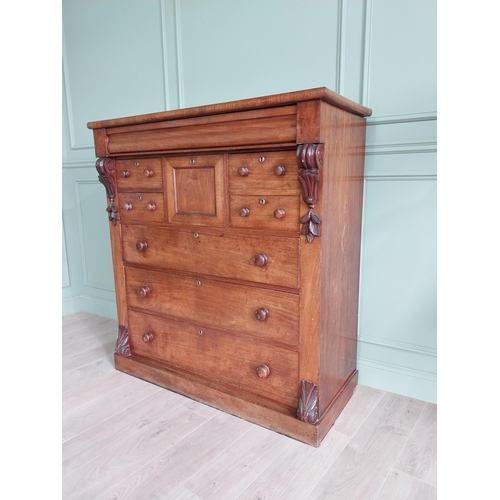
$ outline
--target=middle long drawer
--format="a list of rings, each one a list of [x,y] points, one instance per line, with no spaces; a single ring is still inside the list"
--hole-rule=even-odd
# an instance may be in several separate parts
[[[299,345],[299,294],[270,290],[257,287],[240,285],[166,273],[127,267],[125,269],[127,302],[129,307],[165,314],[175,318],[200,324],[245,333],[262,338],[281,342],[292,345]]]
[[[300,238],[221,233],[199,232],[157,227],[122,225],[123,257],[125,262],[198,273],[294,288],[299,288],[299,273],[298,266]]]

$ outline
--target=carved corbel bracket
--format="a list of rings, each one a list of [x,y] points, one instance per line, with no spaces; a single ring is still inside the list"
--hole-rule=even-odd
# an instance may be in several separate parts
[[[116,354],[122,357],[131,357],[131,352],[129,342],[129,332],[126,326],[122,325],[119,325],[118,337],[115,348],[115,354]]]
[[[99,175],[99,180],[104,186],[106,190],[107,196],[110,202],[106,210],[109,214],[109,220],[114,226],[119,219],[118,208],[114,203],[116,192],[115,160],[111,158],[99,158],[96,163],[96,168]]]
[[[302,225],[301,234],[306,235],[307,240],[310,244],[315,237],[321,235],[320,228],[321,218],[312,211],[318,201],[321,170],[323,163],[324,144],[319,144],[299,144],[297,150],[297,163],[299,168],[298,175],[299,180],[302,190],[302,195],[304,202],[309,206],[309,212],[299,220]]]
[[[319,418],[318,399],[318,389],[317,385],[309,381],[301,380],[300,385],[300,395],[297,413],[298,419],[304,422],[312,424],[316,424]]]

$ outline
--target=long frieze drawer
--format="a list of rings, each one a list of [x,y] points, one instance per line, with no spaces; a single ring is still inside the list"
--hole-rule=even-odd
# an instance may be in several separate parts
[[[238,331],[269,340],[273,340],[293,345],[299,345],[299,294],[283,292],[254,287],[215,281],[127,267],[125,269],[127,302],[129,307],[161,313],[183,320],[187,318],[193,322],[223,329]]]
[[[139,159],[116,160],[116,172],[118,189],[155,189],[162,188],[163,183],[162,176],[161,158],[141,158]]]
[[[296,143],[297,131],[296,106],[284,106],[279,108],[223,114],[213,117],[202,117],[186,119],[181,119],[169,122],[150,123],[134,126],[113,127],[106,129],[107,135],[107,149],[110,154],[167,151],[186,149],[219,148],[238,146]]]
[[[294,288],[299,288],[299,273],[298,268],[300,239],[296,237],[282,237],[219,233],[199,232],[157,227],[122,225],[123,258],[125,262],[211,275]]]
[[[234,154],[229,154],[229,183],[231,191],[240,190],[255,190],[259,192],[267,192],[271,190],[287,190],[299,192],[300,187],[298,179],[298,169],[296,157],[296,150],[292,151],[268,152],[261,152]]]
[[[299,195],[282,196],[270,195],[230,195],[230,225],[233,227],[259,229],[267,229],[289,231],[299,231],[300,227],[299,223],[300,219],[299,207],[300,203]]]
[[[165,222],[164,197],[162,193],[134,192],[136,193],[122,192],[119,197],[120,201],[120,219],[122,223],[135,222],[143,223],[156,222]]]
[[[296,407],[298,403],[299,380],[298,373],[299,361],[297,352],[288,349],[270,346],[200,326],[194,323],[184,323],[129,311],[129,341],[132,355],[138,355],[157,360],[175,367],[192,372],[215,381],[219,381],[290,406]]]

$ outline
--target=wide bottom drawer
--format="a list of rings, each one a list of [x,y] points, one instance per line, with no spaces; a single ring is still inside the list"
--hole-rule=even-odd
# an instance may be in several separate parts
[[[266,345],[247,339],[190,324],[159,318],[145,314],[129,311],[129,326],[130,346],[132,354],[147,357],[202,376],[212,380],[224,383],[291,407],[297,407],[299,395],[299,353],[287,349]]]

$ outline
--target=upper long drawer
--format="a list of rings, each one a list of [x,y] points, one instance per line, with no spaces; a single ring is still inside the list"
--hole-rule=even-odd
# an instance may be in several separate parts
[[[299,278],[298,263],[300,238],[201,232],[193,232],[169,228],[128,225],[122,225],[123,256],[124,262],[148,265],[166,269],[173,269],[234,279],[238,279],[293,288],[299,288]]]
[[[114,154],[191,149],[230,147],[250,145],[267,145],[291,143],[296,143],[296,105],[275,108],[241,112],[155,123],[110,128],[106,129],[107,141],[107,149],[110,155]]]

